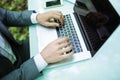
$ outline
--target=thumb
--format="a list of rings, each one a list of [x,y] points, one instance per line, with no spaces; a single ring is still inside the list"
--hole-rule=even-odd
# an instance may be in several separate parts
[[[64,59],[71,57],[73,55],[73,51],[69,53],[64,55],[61,55],[61,58]]]
[[[47,22],[43,25],[50,27],[59,27],[59,24],[54,22]]]

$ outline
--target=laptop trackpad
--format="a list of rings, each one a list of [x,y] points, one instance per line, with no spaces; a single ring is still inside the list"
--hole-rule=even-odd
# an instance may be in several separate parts
[[[56,38],[57,40],[57,35],[56,28],[47,28],[40,25],[37,25],[36,30],[37,28],[36,32],[37,31],[38,40],[38,44],[39,52],[51,42],[55,40]]]

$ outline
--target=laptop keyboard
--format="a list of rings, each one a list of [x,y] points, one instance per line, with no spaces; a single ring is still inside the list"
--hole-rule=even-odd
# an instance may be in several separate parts
[[[65,36],[69,38],[70,40],[71,45],[72,43],[74,53],[82,52],[82,48],[79,40],[76,32],[71,18],[70,14],[66,15],[64,15],[64,26],[60,25],[59,29],[58,27],[57,30],[58,37],[62,37]]]

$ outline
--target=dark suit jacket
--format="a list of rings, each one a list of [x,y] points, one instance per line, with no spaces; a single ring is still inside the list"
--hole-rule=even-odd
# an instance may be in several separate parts
[[[0,52],[0,79],[7,80],[32,80],[38,76],[39,74],[38,70],[34,62],[33,58],[32,58],[28,60],[22,64],[21,63],[21,59],[18,53],[20,44],[17,43],[12,36],[8,30],[7,31],[8,26],[27,26],[32,25],[30,18],[31,15],[33,11],[16,12],[12,11],[8,11],[4,9],[0,8],[0,31],[5,37],[12,47],[12,49],[17,58],[17,62],[14,64],[13,64],[8,60],[10,59],[5,58]]]

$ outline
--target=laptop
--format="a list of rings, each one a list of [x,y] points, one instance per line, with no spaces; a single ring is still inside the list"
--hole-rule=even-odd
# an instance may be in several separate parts
[[[120,16],[117,11],[116,11],[112,5],[109,0],[76,0],[76,1],[74,5],[74,11],[73,13],[65,14],[64,17],[64,26],[61,25],[61,27],[53,29],[54,28],[37,27],[38,43],[39,52],[52,41],[53,41],[59,37],[65,36],[69,38],[70,40],[71,45],[72,43],[74,53],[72,57],[69,58],[57,63],[51,64],[48,65],[47,68],[51,68],[63,65],[69,64],[75,62],[86,60],[92,58],[99,49],[109,37],[112,33],[117,27],[119,24],[120,20]],[[87,18],[87,16],[91,16],[90,12],[93,12],[92,15],[94,18],[95,14],[93,14],[98,12],[107,16],[103,16],[107,21],[99,27],[93,24],[89,23],[90,20],[91,22],[90,18]],[[43,34],[45,35],[40,35]],[[107,12],[106,10],[107,8]],[[109,14],[110,13],[112,14]]]

